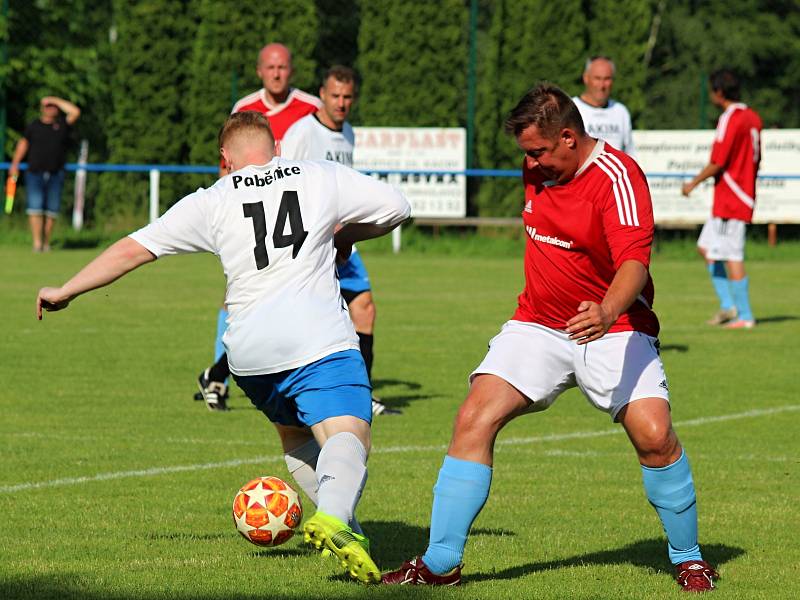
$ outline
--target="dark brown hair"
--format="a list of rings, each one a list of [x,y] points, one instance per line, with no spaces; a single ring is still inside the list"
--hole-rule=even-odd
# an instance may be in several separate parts
[[[724,98],[731,101],[736,101],[740,100],[740,83],[738,78],[733,71],[726,69],[720,69],[711,73],[709,77],[709,83],[712,90],[717,92],[721,92]]]
[[[354,92],[357,92],[359,83],[357,74],[355,70],[346,66],[337,64],[330,67],[325,73],[322,80],[323,87],[327,83],[328,79],[333,78],[337,81],[344,83],[353,83],[354,87]]]
[[[541,82],[528,91],[510,112],[505,122],[504,128],[507,133],[518,137],[527,127],[534,125],[538,128],[544,138],[555,139],[563,128],[571,128],[579,135],[585,135],[585,130],[582,118],[577,108],[568,95],[557,86],[548,82]]]

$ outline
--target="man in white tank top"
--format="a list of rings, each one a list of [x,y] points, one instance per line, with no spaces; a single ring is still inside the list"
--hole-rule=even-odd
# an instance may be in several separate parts
[[[593,56],[587,60],[583,74],[584,92],[580,95],[572,98],[582,117],[587,134],[591,137],[604,140],[615,148],[634,157],[635,151],[632,136],[632,126],[630,114],[625,105],[610,98],[615,75],[615,65],[609,58],[602,56]]]
[[[291,126],[280,143],[280,153],[283,157],[297,159],[330,160],[352,167],[355,138],[353,129],[347,119],[357,96],[357,76],[354,70],[346,66],[336,65],[326,71],[319,93],[323,106],[318,112],[300,119]],[[372,371],[374,330],[376,314],[368,273],[359,253],[354,249],[348,261],[337,266],[342,294],[346,301],[359,339],[360,350],[364,358],[370,380]],[[400,414],[398,409],[388,407],[373,396],[373,414]]]

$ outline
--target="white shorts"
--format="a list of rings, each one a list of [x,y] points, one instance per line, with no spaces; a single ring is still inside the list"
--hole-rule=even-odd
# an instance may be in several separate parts
[[[696,245],[704,250],[706,259],[714,261],[733,261],[742,262],[744,258],[745,236],[746,222],[735,219],[723,219],[719,217],[711,217],[704,224]]]
[[[562,392],[577,385],[593,406],[608,413],[615,421],[619,411],[630,402],[641,398],[657,397],[669,401],[667,379],[659,356],[657,339],[640,332],[628,331],[607,334],[598,340],[582,345],[570,340],[567,333],[537,324],[512,320],[507,322],[490,342],[488,354],[470,376],[470,383],[478,374],[493,374],[505,380],[526,396],[530,403],[528,413],[548,409]]]

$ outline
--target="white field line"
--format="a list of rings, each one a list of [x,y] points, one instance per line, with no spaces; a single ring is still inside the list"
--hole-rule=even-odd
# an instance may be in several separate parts
[[[239,466],[247,464],[270,463],[281,463],[282,456],[261,456],[244,459],[237,459],[219,462],[167,467],[156,467],[148,469],[104,473],[95,475],[36,482],[30,482],[13,485],[0,486],[0,493],[5,494],[23,491],[127,478],[155,476],[173,473],[198,471]],[[678,428],[705,425],[712,423],[766,416],[780,413],[800,411],[800,405],[788,405],[769,409],[757,409],[733,414],[705,417],[675,422],[674,426]],[[623,433],[621,428],[596,431],[588,431],[538,436],[511,438],[497,441],[495,446],[514,446],[545,442],[602,437]],[[403,453],[437,451],[446,450],[446,444],[419,446],[398,446],[373,449],[373,454]]]

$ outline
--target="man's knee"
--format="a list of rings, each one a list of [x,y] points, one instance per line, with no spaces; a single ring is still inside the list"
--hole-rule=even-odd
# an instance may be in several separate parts
[[[284,452],[288,452],[305,444],[314,437],[312,431],[306,427],[297,427],[273,423],[279,436]]]
[[[679,458],[681,451],[679,440],[669,424],[659,423],[652,423],[640,428],[632,438],[633,443],[642,464],[654,468],[667,466]]]
[[[480,375],[475,380],[466,399],[460,408],[457,415],[454,428],[454,436],[469,436],[492,437],[498,433],[502,427],[516,416],[523,409],[527,406],[525,398],[515,389],[502,379],[492,375]]]

